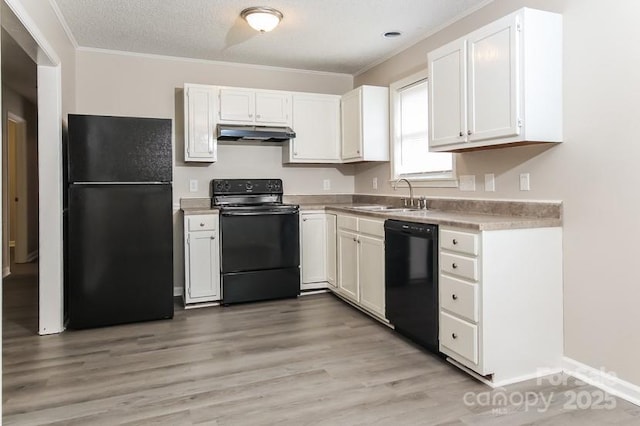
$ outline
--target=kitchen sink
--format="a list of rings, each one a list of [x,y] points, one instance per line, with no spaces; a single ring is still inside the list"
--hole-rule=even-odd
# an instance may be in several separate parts
[[[352,208],[356,210],[369,211],[392,212],[403,212],[418,211],[423,209],[418,208],[404,207],[399,207],[380,205],[365,205],[363,206],[353,206]]]

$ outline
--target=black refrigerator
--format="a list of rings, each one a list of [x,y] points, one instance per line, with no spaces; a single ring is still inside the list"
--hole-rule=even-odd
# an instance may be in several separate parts
[[[172,121],[167,119],[77,115],[68,115],[68,134],[64,145],[65,171],[66,178],[64,200],[65,305],[67,328],[80,329],[173,317],[173,252],[172,205]]]

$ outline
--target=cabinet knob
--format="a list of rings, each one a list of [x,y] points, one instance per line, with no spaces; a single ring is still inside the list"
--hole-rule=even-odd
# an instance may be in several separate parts
[[[461,137],[463,136],[463,132],[461,130],[459,133],[460,138]]]
[[[352,241],[357,242],[357,239],[355,238],[352,239],[354,240]]]
[[[253,114],[248,114],[248,117],[251,118],[253,117]]]
[[[303,218],[303,222],[306,222],[307,220],[307,218]]]
[[[261,115],[259,114],[255,116],[257,117],[255,118],[261,118]]]
[[[457,269],[458,267],[459,266],[455,263],[453,263],[452,266],[453,269]]]
[[[359,154],[360,154],[360,150],[357,150],[356,153]]]
[[[204,227],[205,225],[205,223],[200,223],[200,227]]]
[[[467,132],[467,135],[471,135],[472,133],[471,129],[470,131],[469,129]]]
[[[295,157],[296,156],[299,154],[296,152],[293,153]]]
[[[209,237],[213,240],[215,239],[215,236],[213,236]]]
[[[452,337],[453,339],[457,339],[457,337],[458,337],[456,333],[452,333]]]
[[[459,297],[455,294],[452,294],[452,298],[453,300],[457,300],[458,298]]]
[[[453,239],[452,242],[453,245],[457,245],[458,243],[457,239]]]

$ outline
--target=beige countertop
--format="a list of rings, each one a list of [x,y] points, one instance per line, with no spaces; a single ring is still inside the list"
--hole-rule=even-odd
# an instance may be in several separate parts
[[[528,215],[531,211],[524,212],[519,208],[523,203],[507,203],[505,208],[501,212],[515,212],[521,214],[489,214],[473,212],[467,213],[459,210],[453,211],[448,211],[448,207],[444,205],[445,209],[437,209],[406,211],[402,212],[378,210],[374,211],[358,209],[363,203],[357,203],[341,202],[344,200],[317,200],[321,201],[329,201],[324,203],[315,201],[306,202],[296,199],[287,201],[294,203],[298,201],[301,212],[310,211],[330,211],[338,213],[358,215],[382,219],[393,219],[419,223],[425,223],[462,228],[473,230],[498,230],[532,228],[553,227],[562,226],[561,214],[534,216]],[[181,210],[187,215],[217,214],[219,210],[210,206],[210,199],[184,199]],[[374,205],[378,203],[374,202],[363,205]],[[546,205],[541,205],[544,211]]]
[[[357,209],[357,205],[326,205],[324,210],[383,219],[393,219],[421,223],[425,223],[477,230],[497,230],[531,228],[552,227],[562,226],[562,220],[557,218],[546,218],[515,216],[493,215],[486,215],[473,213],[450,212],[434,210],[420,210],[401,212],[370,211]],[[301,206],[301,211],[308,210],[307,206]],[[317,204],[314,209],[318,209]]]

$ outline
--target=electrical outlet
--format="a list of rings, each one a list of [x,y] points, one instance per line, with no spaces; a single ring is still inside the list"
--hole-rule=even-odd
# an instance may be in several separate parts
[[[194,179],[191,179],[189,182],[189,191],[192,192],[197,192],[198,190],[198,180]]]
[[[489,173],[491,174],[486,174],[484,175],[485,183],[485,191],[488,192],[495,192],[495,177],[493,173]]]
[[[529,191],[530,189],[530,174],[528,173],[521,173],[519,176],[519,181],[520,191]]]
[[[324,179],[323,182],[323,189],[326,190],[330,190],[331,188],[331,183],[330,179]]]
[[[372,180],[372,188],[374,189],[378,189],[378,181],[377,177],[374,177]]]
[[[461,175],[459,179],[459,189],[462,191],[474,191],[476,190],[475,183],[475,175]]]

